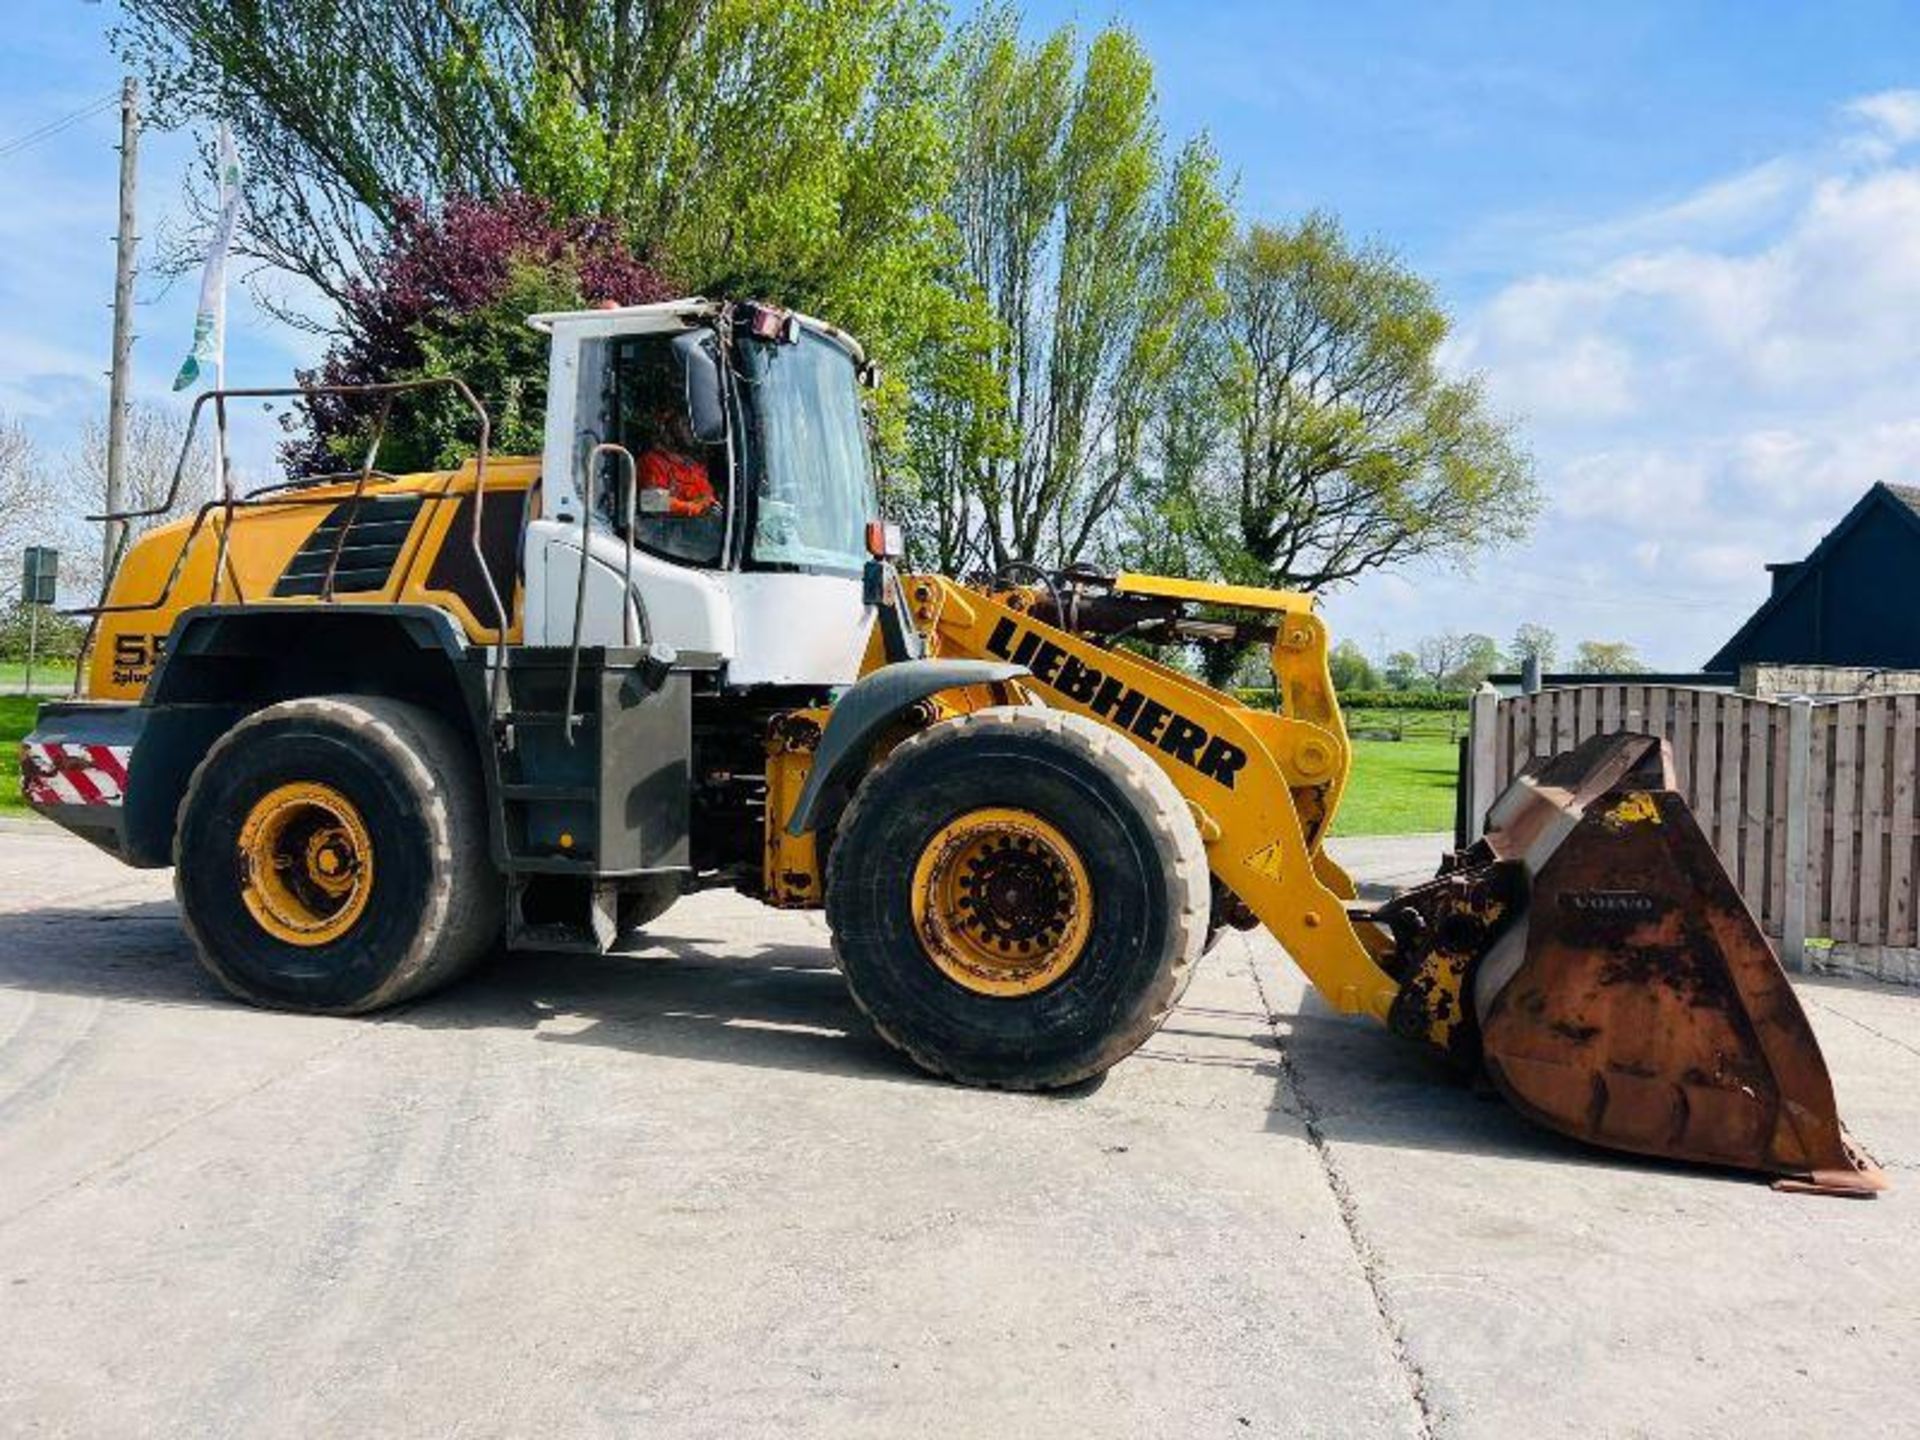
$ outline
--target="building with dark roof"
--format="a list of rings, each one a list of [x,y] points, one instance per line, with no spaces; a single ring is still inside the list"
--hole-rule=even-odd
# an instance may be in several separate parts
[[[1811,665],[1920,670],[1920,489],[1875,484],[1804,560],[1769,565],[1773,589],[1766,601],[1706,664],[1706,671],[1738,671],[1743,664]]]

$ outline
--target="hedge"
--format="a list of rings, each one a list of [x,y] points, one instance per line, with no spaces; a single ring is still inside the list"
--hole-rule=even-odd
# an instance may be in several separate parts
[[[1470,708],[1470,693],[1464,692],[1426,690],[1400,691],[1350,691],[1339,694],[1338,698],[1342,708],[1360,710],[1465,711]]]
[[[1344,710],[1373,710],[1463,712],[1469,708],[1469,695],[1464,692],[1449,692],[1425,690],[1385,691],[1343,691],[1337,698]],[[1258,708],[1271,708],[1273,693],[1270,687],[1242,687],[1233,692],[1243,703]]]

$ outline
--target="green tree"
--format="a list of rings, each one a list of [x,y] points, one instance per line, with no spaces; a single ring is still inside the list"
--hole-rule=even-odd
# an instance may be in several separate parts
[[[1513,661],[1517,667],[1530,658],[1536,659],[1542,672],[1550,670],[1557,659],[1559,644],[1558,636],[1550,628],[1532,623],[1524,623],[1516,629],[1510,648]]]
[[[547,374],[546,338],[524,323],[529,314],[577,307],[582,302],[576,277],[563,266],[515,265],[503,293],[477,309],[448,317],[421,334],[421,362],[416,371],[395,377],[458,374],[487,401],[495,454],[539,455],[543,444]],[[451,390],[435,389],[421,392],[414,406],[394,412],[399,424],[391,434],[394,452],[405,467],[443,468],[460,464],[472,450],[473,416]]]
[[[1467,657],[1468,639],[1451,629],[1440,633],[1424,637],[1417,643],[1413,653],[1418,677],[1430,689],[1443,688],[1455,670]]]
[[[1414,688],[1421,677],[1421,666],[1419,657],[1413,652],[1405,650],[1393,651],[1386,657],[1382,669],[1382,681],[1388,689],[1403,690]]]
[[[745,292],[819,311],[907,357],[953,322],[956,300],[937,283],[947,250],[935,203],[946,189],[941,16],[931,0],[577,0],[563,5],[504,0],[282,0],[270,5],[201,0],[127,0],[115,43],[149,81],[156,113],[224,119],[248,162],[241,252],[302,278],[335,304],[344,303],[410,205],[523,193],[551,201],[560,217],[615,220],[638,252],[657,258],[689,290]]]
[[[1497,642],[1484,634],[1473,633],[1464,637],[1464,652],[1460,661],[1445,678],[1445,689],[1475,689],[1504,664],[1504,659]]]
[[[1349,640],[1336,645],[1329,657],[1329,667],[1335,689],[1341,692],[1372,690],[1380,688],[1380,678],[1371,662],[1357,644]]]
[[[1117,543],[1128,499],[1152,443],[1156,400],[1178,369],[1179,343],[1213,297],[1216,265],[1232,230],[1212,151],[1198,140],[1170,154],[1155,114],[1151,64],[1133,37],[1116,27],[1101,31],[1083,51],[1070,27],[1032,45],[1021,40],[1016,12],[994,5],[961,29],[954,46],[955,87],[947,119],[955,144],[954,179],[942,209],[958,240],[960,282],[991,314],[993,391],[952,406],[922,405],[914,420],[916,473],[935,494],[919,516],[929,559],[949,570],[1021,559],[1067,564]]]
[[[85,623],[64,613],[54,606],[27,606],[16,597],[0,605],[0,660],[19,662],[27,659],[30,649],[41,664],[71,660],[77,655],[85,630]],[[38,678],[50,680],[61,677],[42,669]],[[80,597],[62,600],[61,605],[79,603]]]
[[[1585,675],[1608,675],[1645,673],[1648,668],[1638,657],[1634,646],[1629,642],[1585,640],[1577,644],[1572,667],[1574,673]]]
[[[317,369],[300,377],[332,387],[457,374],[488,409],[495,453],[535,453],[540,449],[546,399],[547,341],[525,322],[532,312],[579,309],[603,301],[643,303],[671,298],[669,282],[636,258],[607,221],[557,221],[550,201],[513,193],[487,201],[458,196],[438,207],[406,206],[364,280],[354,283],[338,313],[336,337]],[[377,462],[390,471],[446,467],[463,461],[477,441],[476,419],[453,391],[437,386],[378,399],[356,394],[309,394],[287,422],[304,421],[304,431],[282,448],[282,461],[296,475],[336,471],[361,464],[376,426],[383,426]]]
[[[1506,423],[1490,412],[1477,379],[1448,375],[1439,359],[1449,324],[1429,285],[1384,249],[1351,245],[1334,219],[1315,214],[1292,226],[1253,226],[1224,268],[1225,309],[1194,362],[1206,365],[1221,403],[1221,440],[1192,505],[1175,519],[1198,527],[1200,544],[1220,573],[1244,581],[1317,591],[1378,569],[1422,558],[1459,558],[1524,536],[1537,506],[1531,464]]]
[[[1463,634],[1450,630],[1421,639],[1413,654],[1414,668],[1418,678],[1434,689],[1471,689],[1478,685],[1503,662],[1499,647],[1491,637],[1476,633]]]

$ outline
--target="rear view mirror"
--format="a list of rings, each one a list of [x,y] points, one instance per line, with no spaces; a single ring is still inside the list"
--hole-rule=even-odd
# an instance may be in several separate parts
[[[714,445],[724,443],[727,437],[726,416],[722,392],[717,341],[712,331],[702,329],[687,332],[671,342],[684,378],[687,417],[695,438],[702,444]]]

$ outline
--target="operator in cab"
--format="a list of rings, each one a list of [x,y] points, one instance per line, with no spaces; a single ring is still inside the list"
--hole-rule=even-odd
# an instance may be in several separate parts
[[[649,429],[653,442],[637,457],[638,508],[643,516],[666,515],[690,519],[710,515],[719,509],[720,501],[687,416],[673,405],[660,406]]]
[[[653,553],[692,564],[710,565],[719,561],[725,534],[724,473],[716,475],[713,466],[720,457],[698,441],[683,406],[673,400],[650,396],[633,428],[630,447],[635,457],[635,542]],[[604,500],[610,520],[614,516],[612,495]]]

